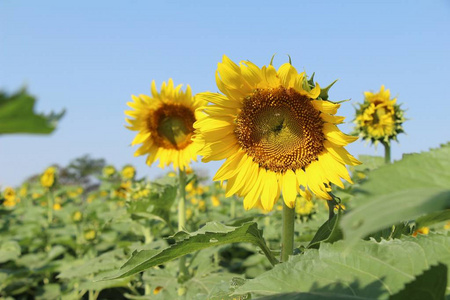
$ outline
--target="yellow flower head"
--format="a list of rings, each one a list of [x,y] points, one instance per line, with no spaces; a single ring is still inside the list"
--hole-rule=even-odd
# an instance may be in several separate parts
[[[73,214],[72,219],[74,222],[78,222],[81,221],[82,217],[82,213],[79,211],[77,211]]]
[[[5,199],[3,203],[4,206],[7,207],[13,207],[20,201],[18,197],[17,198],[16,193],[14,189],[10,187],[6,187],[3,193],[3,198]]]
[[[430,230],[429,227],[422,227],[418,229],[413,232],[412,236],[415,237],[419,234],[426,235],[428,235]]]
[[[261,206],[265,211],[271,211],[281,193],[287,206],[295,207],[295,200],[302,187],[325,199],[331,199],[328,193],[330,181],[343,188],[341,178],[352,182],[345,165],[355,165],[360,163],[343,148],[358,138],[343,134],[336,125],[342,123],[344,118],[335,115],[340,105],[327,100],[330,86],[323,89],[310,78],[309,82],[304,72],[300,73],[289,63],[284,64],[277,70],[271,65],[260,68],[248,61],[241,62],[239,66],[225,56],[216,73],[216,80],[219,90],[224,94],[214,93],[203,93],[196,96],[210,104],[199,109],[200,119],[193,125],[196,129],[196,140],[205,144],[200,154],[204,162],[227,159],[215,175],[214,180],[227,181],[226,196],[237,194],[243,197],[245,209]]]
[[[295,209],[296,213],[301,215],[302,216],[307,216],[313,213],[315,209],[315,205],[312,201],[307,199],[307,198],[302,197],[298,197],[296,202]]]
[[[219,198],[216,196],[212,196],[211,199],[213,207],[217,207],[220,206],[221,203]]]
[[[108,178],[113,176],[116,172],[116,170],[114,166],[110,165],[106,166],[105,166],[102,171],[104,177]]]
[[[57,211],[61,210],[61,204],[59,203],[55,203],[53,206],[53,210]]]
[[[15,201],[16,199],[16,193],[14,189],[10,187],[6,187],[3,193],[3,197],[4,197],[6,201]]]
[[[206,202],[204,200],[200,200],[198,203],[198,207],[199,211],[205,211],[206,209]]]
[[[128,165],[124,167],[121,172],[122,177],[127,180],[133,179],[135,177],[136,171],[134,167],[130,165]]]
[[[97,235],[95,230],[91,229],[84,232],[84,237],[87,241],[91,241],[95,239]]]
[[[405,120],[404,115],[404,111],[396,104],[397,98],[390,99],[390,89],[385,89],[384,85],[382,85],[379,93],[365,92],[365,99],[356,111],[356,119],[355,117],[356,130],[363,139],[370,140],[374,143],[382,142],[389,143],[392,139],[397,140],[397,134],[404,132],[402,125]]]
[[[41,185],[44,187],[49,188],[53,186],[55,182],[55,178],[56,168],[54,167],[50,167],[45,170],[45,172],[41,175],[40,179]]]
[[[174,168],[184,170],[189,167],[190,160],[196,160],[201,145],[192,140],[192,136],[194,132],[193,123],[197,120],[198,114],[194,111],[205,103],[202,100],[192,97],[191,89],[188,84],[185,93],[181,89],[181,84],[175,87],[171,78],[166,85],[165,81],[161,87],[159,94],[156,87],[155,81],[152,82],[151,89],[152,96],[142,95],[136,96],[132,96],[133,102],[126,103],[133,109],[124,113],[131,118],[126,120],[128,124],[127,128],[138,132],[131,145],[142,144],[142,146],[135,152],[135,156],[144,155],[148,155],[146,162],[149,166],[159,159],[159,164],[158,166],[162,168],[172,163]]]

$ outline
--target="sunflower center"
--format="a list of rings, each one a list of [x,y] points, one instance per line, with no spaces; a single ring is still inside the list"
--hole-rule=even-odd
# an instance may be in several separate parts
[[[236,134],[240,145],[254,161],[262,167],[275,172],[285,172],[289,169],[295,170],[304,168],[317,158],[324,148],[323,122],[318,111],[312,106],[310,98],[300,94],[293,89],[287,89],[283,87],[255,90],[253,94],[244,99],[242,110],[238,116]]]
[[[195,120],[194,112],[189,108],[180,104],[164,104],[156,110],[151,112],[147,124],[157,146],[167,149],[173,149],[180,150],[185,148],[192,142],[191,137],[194,131],[193,124]]]

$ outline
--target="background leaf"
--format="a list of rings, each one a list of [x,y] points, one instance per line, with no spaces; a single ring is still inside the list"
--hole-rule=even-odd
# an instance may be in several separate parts
[[[66,111],[63,111],[58,114],[52,113],[48,115],[37,114],[33,111],[35,102],[35,98],[28,94],[24,88],[15,94],[9,96],[4,93],[0,92],[0,134],[22,133],[45,134],[51,133],[55,128],[58,121],[62,118]]]

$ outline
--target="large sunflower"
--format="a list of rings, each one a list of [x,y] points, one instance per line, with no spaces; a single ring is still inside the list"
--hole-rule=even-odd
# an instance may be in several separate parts
[[[131,118],[126,120],[129,125],[127,129],[138,131],[137,135],[132,142],[132,145],[142,144],[140,148],[135,152],[135,156],[144,155],[148,155],[146,162],[149,165],[159,159],[159,167],[163,168],[172,163],[174,168],[183,170],[188,167],[191,160],[196,160],[200,145],[192,140],[192,136],[194,132],[193,125],[197,118],[195,110],[205,103],[200,99],[195,99],[192,95],[189,84],[184,92],[181,89],[181,85],[174,87],[173,80],[169,78],[168,85],[164,81],[159,94],[156,87],[155,81],[152,81],[151,88],[152,96],[142,95],[136,96],[132,95],[133,102],[126,103],[135,110],[125,111],[125,114]]]
[[[356,116],[355,120],[356,126],[356,130],[363,139],[370,140],[375,143],[380,142],[389,143],[392,139],[396,140],[398,134],[403,132],[402,124],[405,120],[403,111],[397,103],[396,105],[397,98],[390,99],[390,89],[385,89],[384,85],[382,85],[380,90],[378,93],[366,92],[364,93],[365,99],[356,111]]]
[[[336,125],[345,119],[335,115],[340,105],[326,100],[329,87],[322,90],[319,85],[307,80],[305,73],[300,73],[290,64],[284,64],[277,70],[271,65],[260,68],[248,61],[241,62],[239,67],[225,55],[216,72],[216,82],[223,95],[218,93],[200,93],[198,97],[213,104],[198,109],[203,113],[194,125],[197,131],[196,138],[205,145],[200,154],[204,156],[203,161],[227,159],[215,175],[214,180],[228,181],[226,196],[237,194],[244,197],[244,208],[249,209],[259,205],[265,210],[271,210],[281,193],[287,206],[294,208],[297,193],[305,195],[308,189],[321,198],[329,199],[330,182],[342,187],[341,178],[351,182],[345,164],[355,165],[360,163],[343,148],[358,138],[343,134]]]

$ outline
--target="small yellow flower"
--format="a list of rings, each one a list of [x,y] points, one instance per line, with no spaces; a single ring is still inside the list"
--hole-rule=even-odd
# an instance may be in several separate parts
[[[448,222],[444,225],[444,229],[449,230],[450,230],[450,221]]]
[[[415,237],[419,234],[428,235],[430,230],[429,227],[422,227],[418,229],[413,232],[412,236]]]
[[[295,208],[296,213],[302,215],[300,216],[305,216],[309,215],[314,212],[315,209],[315,205],[311,200],[306,197],[297,197]]]
[[[70,198],[74,198],[82,194],[83,193],[83,189],[80,187],[77,188],[77,189],[69,191],[67,194]]]
[[[50,167],[45,170],[45,172],[41,175],[40,179],[41,185],[44,187],[49,188],[53,186],[55,182],[55,178],[56,168],[54,167]]]
[[[53,210],[57,211],[61,210],[61,204],[59,203],[55,203],[53,206]]]
[[[103,176],[108,178],[112,176],[116,173],[116,170],[114,166],[110,165],[107,166],[102,169]]]
[[[3,195],[5,199],[5,200],[10,201],[15,201],[16,197],[16,193],[14,189],[10,187],[6,187],[4,191],[4,195]]]
[[[121,174],[124,179],[129,180],[133,179],[135,177],[136,171],[134,167],[130,165],[127,165],[122,169]]]
[[[92,203],[95,198],[95,195],[94,194],[90,194],[89,196],[88,194],[87,201],[88,203]]]
[[[3,196],[5,200],[2,204],[6,207],[14,207],[17,203],[19,199],[17,198],[16,193],[14,189],[10,187],[6,187],[4,191]]]
[[[388,143],[392,140],[396,140],[398,134],[404,132],[402,125],[405,120],[404,116],[404,112],[396,102],[396,98],[390,99],[390,89],[385,89],[384,85],[382,85],[379,93],[365,92],[365,99],[356,111],[356,117],[354,121],[356,125],[356,130],[363,139],[370,140],[374,143],[383,142]]]
[[[177,176],[175,172],[170,172],[166,175],[168,175],[168,177],[176,177]]]
[[[87,231],[84,234],[84,238],[89,241],[91,241],[95,239],[97,235],[95,230],[91,229]]]
[[[213,207],[217,207],[220,206],[221,203],[218,197],[216,196],[212,196],[211,198]]]
[[[198,203],[198,207],[199,211],[205,211],[206,209],[206,202],[204,200],[200,200]]]
[[[199,185],[196,189],[195,191],[197,195],[201,195],[205,192],[204,191],[203,187]]]
[[[190,199],[191,204],[196,205],[200,202],[199,201],[197,198],[194,197]]]
[[[39,198],[43,195],[42,194],[35,192],[32,193],[32,198],[35,199]]]
[[[185,188],[187,193],[189,193],[193,191],[194,191],[194,184],[192,180],[189,184],[187,184]]]
[[[73,214],[72,219],[74,222],[78,222],[81,221],[82,217],[82,213],[79,211],[77,211]]]
[[[187,208],[186,211],[186,219],[188,220],[192,217],[193,213],[193,210],[191,208]]]
[[[158,286],[153,290],[153,294],[156,295],[160,293],[163,288],[162,286]]]

